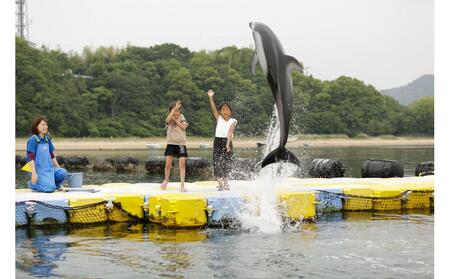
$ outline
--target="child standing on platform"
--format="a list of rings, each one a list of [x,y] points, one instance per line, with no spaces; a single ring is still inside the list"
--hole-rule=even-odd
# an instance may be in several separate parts
[[[231,117],[232,113],[232,109],[230,104],[226,102],[222,102],[219,106],[219,112],[216,107],[213,98],[215,92],[211,89],[207,92],[212,112],[217,122],[213,148],[213,155],[214,175],[218,182],[218,191],[229,190],[228,177],[231,170],[233,151],[232,141],[234,136],[234,132],[237,124],[237,120]]]
[[[161,190],[166,190],[169,180],[172,163],[174,157],[178,157],[180,172],[180,192],[186,192],[184,185],[186,169],[186,159],[188,155],[186,147],[186,131],[185,131],[189,124],[187,123],[183,114],[181,114],[181,101],[177,100],[169,105],[169,111],[167,117],[165,121],[167,130],[167,145],[164,154],[166,158],[165,167],[165,178],[161,185]]]

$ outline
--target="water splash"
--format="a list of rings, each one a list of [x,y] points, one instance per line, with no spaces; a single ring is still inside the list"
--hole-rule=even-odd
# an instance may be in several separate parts
[[[299,168],[297,166],[287,163],[277,163],[269,165],[262,169],[254,176],[254,180],[250,181],[249,190],[251,197],[248,197],[247,207],[241,217],[242,228],[254,232],[259,232],[267,234],[271,234],[281,232],[286,225],[279,213],[276,189],[277,185],[282,183],[283,178],[293,176]],[[280,136],[280,126],[276,106],[274,106],[270,124],[268,128],[265,146],[263,152],[263,158],[273,150],[278,147]]]
[[[255,179],[249,182],[249,191],[252,195],[247,198],[246,208],[240,219],[243,229],[253,232],[258,232],[266,234],[272,234],[280,232],[290,226],[289,222],[281,217],[279,208],[278,207],[278,196],[276,192],[276,187],[283,183],[283,178],[291,176],[297,170],[297,166],[287,163],[277,163],[275,164],[271,164],[262,169],[255,177]]]
[[[279,145],[280,137],[280,125],[278,117],[278,112],[276,106],[277,105],[274,105],[270,124],[267,131],[267,135],[265,145],[263,151],[263,158],[266,156]]]
[[[262,169],[260,173],[257,175],[253,181],[249,181],[250,183],[249,192],[252,194],[248,198],[244,212],[241,217],[242,228],[245,230],[249,230],[252,232],[258,232],[270,234],[276,233],[281,231],[281,219],[276,208],[276,196],[275,192],[276,178],[273,177],[273,173],[271,169],[273,166],[271,165],[266,168]]]

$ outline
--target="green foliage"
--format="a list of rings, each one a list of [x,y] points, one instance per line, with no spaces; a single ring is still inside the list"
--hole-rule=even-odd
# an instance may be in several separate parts
[[[404,118],[404,129],[407,131],[412,131],[419,134],[434,134],[434,97],[423,97],[415,101],[408,106],[404,112],[403,116]]]
[[[215,124],[205,91],[212,87],[216,92],[215,99],[217,105],[224,100],[232,104],[234,118],[238,119],[237,133],[243,135],[261,135],[266,132],[274,107],[273,97],[262,71],[258,66],[255,77],[250,72],[251,49],[232,46],[210,52],[204,51],[194,52],[174,44],[164,44],[146,48],[131,46],[121,49],[102,47],[96,49],[86,48],[79,54],[33,47],[20,38],[16,38],[16,136],[29,136],[32,119],[41,114],[49,118],[51,131],[59,136],[78,137],[165,136],[164,121],[169,103],[179,98],[182,102],[182,112],[190,125],[186,133],[195,136],[213,136]],[[424,98],[405,108],[392,98],[381,95],[374,87],[352,78],[343,76],[331,81],[324,81],[293,72],[294,99],[290,133],[331,134],[345,134],[349,136],[399,134],[433,134],[434,98]]]

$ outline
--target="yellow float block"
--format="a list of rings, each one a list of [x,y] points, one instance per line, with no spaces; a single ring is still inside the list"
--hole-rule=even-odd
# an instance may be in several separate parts
[[[104,196],[107,198],[105,199],[113,198],[115,203],[120,203],[122,209],[128,213],[140,219],[144,218],[143,204],[144,206],[144,196],[139,194],[112,194],[114,195],[110,195]]]
[[[432,207],[432,193],[428,192],[417,192],[411,191],[408,195],[406,199],[402,201],[402,208],[407,209],[411,209],[428,208]]]
[[[406,181],[401,187],[403,191],[410,191],[406,197],[402,202],[402,208],[407,209],[413,209],[428,208],[433,207],[434,178],[426,177],[418,177],[417,179],[410,181]]]
[[[161,195],[156,195],[154,196],[149,196],[148,203],[148,207],[149,221],[155,223],[160,224],[161,222]]]
[[[69,211],[70,217],[70,223],[93,223],[109,221],[118,222],[126,222],[134,219],[133,216],[140,219],[144,218],[143,208],[144,200],[144,196],[139,194],[109,194],[98,197],[69,198],[69,205],[75,209]],[[104,204],[90,207],[78,208],[80,206],[94,204],[106,201]]]
[[[89,206],[81,208],[76,208],[77,207],[99,203],[104,201],[104,198],[100,197],[94,197],[90,198],[69,198],[69,207],[76,207],[72,210],[69,210],[69,222],[78,224],[83,223],[93,223],[106,222],[108,218],[105,205],[104,204]]]
[[[371,188],[361,187],[354,187],[350,188],[344,188],[343,193],[349,195],[353,195],[362,196],[360,197],[349,197],[344,200],[344,210],[354,211],[359,210],[372,210],[373,208],[372,195],[372,190]]]
[[[412,178],[396,179],[390,179],[386,181],[384,186],[377,187],[377,189],[394,189],[403,193],[410,190],[403,198],[401,202],[402,209],[410,209],[431,208],[431,198],[433,194],[434,188],[434,180],[417,177],[410,177]]]
[[[207,222],[207,215],[206,211],[207,201],[202,195],[198,194],[169,193],[160,195],[160,206],[161,214],[160,220],[162,225],[170,227],[199,227],[204,226]]]
[[[434,188],[435,187],[431,186],[420,185],[419,187],[408,187],[411,188],[406,190],[409,191],[406,196],[402,201],[402,208],[407,209],[413,209],[428,208],[433,207],[432,201],[434,193]]]
[[[381,179],[377,180],[377,183],[386,187],[393,187],[402,191],[409,190],[434,190],[434,178],[431,176],[427,176],[425,177],[415,177],[395,178]]]
[[[372,191],[373,193],[373,197],[375,198],[373,201],[373,209],[376,210],[380,211],[389,210],[400,210],[402,205],[401,201],[402,201],[400,195],[402,191],[398,189],[392,189],[392,187],[377,187]],[[377,198],[381,198],[382,199],[377,199]]]
[[[139,194],[113,194],[111,195],[106,195],[105,200],[111,199],[115,204],[111,207],[108,213],[108,220],[115,222],[123,222],[135,220],[136,218],[140,219],[144,219],[144,213],[143,209],[144,201],[144,196]]]
[[[101,202],[105,200],[103,197],[98,197],[88,197],[74,198],[70,198],[69,196],[69,206],[74,207],[76,207],[86,205],[93,204]]]
[[[314,192],[291,192],[287,193],[283,193],[278,195],[279,201],[279,207],[281,211],[283,216],[290,218],[288,219],[296,220],[309,219],[314,218],[316,214],[315,205],[315,196]]]

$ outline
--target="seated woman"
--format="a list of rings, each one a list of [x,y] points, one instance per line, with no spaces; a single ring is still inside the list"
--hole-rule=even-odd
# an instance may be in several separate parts
[[[62,183],[67,175],[67,171],[60,167],[56,159],[54,151],[55,149],[48,133],[47,132],[48,128],[47,121],[44,117],[37,117],[32,124],[32,135],[27,142],[27,162],[30,162],[31,168],[31,179],[28,183],[28,186],[34,191],[50,193],[60,188]]]

